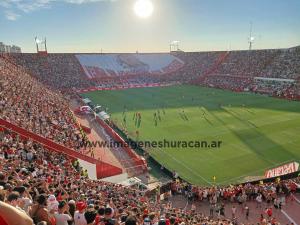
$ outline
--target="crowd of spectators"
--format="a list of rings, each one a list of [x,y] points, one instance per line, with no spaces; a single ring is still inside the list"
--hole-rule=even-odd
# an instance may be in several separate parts
[[[236,91],[250,91],[291,99],[299,99],[300,93],[299,85],[300,71],[300,48],[298,47],[288,49],[261,50],[245,51],[235,51],[229,52],[224,60],[216,68],[212,73],[203,75],[201,79],[198,80],[198,84],[207,86]],[[269,80],[257,79],[261,77],[269,78]]]
[[[58,89],[66,89],[82,87],[82,88],[92,86],[93,84],[85,75],[79,63],[74,54],[52,54],[42,55],[36,54],[24,53],[22,54],[11,54],[10,59],[17,64],[22,66],[25,68],[39,80],[43,83],[53,88]]]
[[[38,144],[27,139],[22,138],[10,131],[2,129],[0,133],[0,165],[1,169],[0,176],[0,200],[17,209],[15,213],[11,215],[0,214],[0,221],[12,221],[11,216],[15,216],[16,224],[45,224],[50,225],[73,224],[77,225],[98,224],[105,225],[112,224],[125,224],[129,225],[142,224],[158,224],[162,225],[183,223],[188,224],[196,224],[210,221],[209,218],[201,214],[193,214],[187,213],[181,210],[169,207],[164,207],[154,198],[146,197],[143,193],[138,190],[120,185],[99,181],[93,181],[84,176],[78,163],[61,154],[56,153],[49,151]],[[17,216],[17,212],[21,213],[27,219],[27,223],[21,223]],[[223,224],[229,224],[225,218],[222,218]],[[1,208],[6,206],[5,203],[1,203]],[[9,225],[12,223],[0,223]]]
[[[218,75],[214,75],[212,76],[208,76],[201,82],[206,86],[212,87],[214,88],[227,89],[240,92],[242,91],[249,90],[250,84],[252,84],[253,80],[253,78],[249,77],[238,76]]]
[[[180,59],[185,62],[184,66],[180,66],[176,71],[175,69],[167,73],[144,73],[142,72],[138,74],[134,75],[127,75],[121,76],[107,77],[100,79],[93,79],[94,85],[97,87],[107,88],[119,86],[141,85],[150,84],[167,84],[188,83],[197,78],[202,74],[207,72],[217,61],[224,52],[200,52],[190,53],[179,52],[173,54]]]
[[[225,187],[201,187],[183,182],[175,181],[171,184],[171,192],[173,196],[178,194],[186,196],[191,202],[209,202],[210,208],[210,215],[213,215],[216,211],[220,214],[225,214],[224,209],[224,204],[229,203],[238,203],[240,210],[244,211],[247,206],[249,211],[248,201],[256,202],[256,207],[262,210],[275,208],[275,210],[282,209],[284,205],[286,205],[288,201],[290,202],[294,201],[294,194],[300,187],[300,178],[298,178],[282,181],[279,179],[274,182],[269,183],[251,184],[250,183],[238,185],[232,185]],[[274,215],[262,216],[260,223],[266,223],[275,224],[276,219]],[[236,218],[236,215],[232,216]]]
[[[26,72],[22,67],[15,65],[0,57],[0,74],[1,78],[0,83],[0,117],[14,124],[32,132],[74,149],[79,150],[79,145],[82,140],[82,137],[71,112],[69,108],[68,102],[63,95],[46,88],[46,87]]]
[[[216,225],[237,224],[236,218],[228,219],[224,214],[224,203],[229,202],[236,202],[244,206],[248,200],[255,200],[259,206],[263,201],[277,208],[281,208],[286,198],[299,187],[300,179],[280,181],[273,183],[236,185],[225,187],[200,187],[176,181],[171,184],[171,191],[173,195],[182,194],[193,201],[208,201],[213,212],[218,211],[218,216],[204,214],[193,209],[187,210],[173,207],[169,204],[160,203],[158,199],[158,192],[150,196],[145,196],[144,192],[120,185],[89,179],[77,162],[62,154],[55,153],[28,139],[23,138],[12,132],[0,127],[0,224],[29,224],[64,225],[68,224],[83,225],[91,224],[102,225],[134,225],[138,224],[149,225],[194,225],[199,224]],[[1,118],[35,133],[77,150],[82,138],[69,109],[68,101],[61,93],[53,91],[39,81],[57,88],[83,87],[91,82],[82,77],[78,63],[63,55],[46,56],[36,64],[32,55],[13,55],[15,61],[22,61],[26,67],[36,74],[38,80],[28,73],[23,67],[16,65],[6,58],[0,57],[0,114]],[[237,71],[234,76],[227,73],[227,68],[211,71],[218,62],[223,65],[225,60],[232,56],[221,53],[179,53],[178,57],[188,60],[185,67],[174,73],[162,76],[150,76],[146,75],[119,80],[120,84],[167,82],[186,82],[205,74],[204,85],[235,90],[251,87],[251,83],[256,72],[246,73]],[[270,217],[262,219],[258,224],[278,224],[275,219]],[[289,67],[288,78],[296,78],[297,68],[293,69]],[[279,50],[275,50],[270,57],[275,62]],[[293,56],[289,53],[284,54],[289,57],[298,57],[294,51]],[[271,63],[266,60],[258,65],[264,65]],[[113,80],[108,80],[107,85],[115,84]],[[295,85],[281,88],[295,89]],[[52,69],[56,63],[57,69]],[[104,85],[99,81],[98,85]],[[244,65],[237,63],[240,67]]]
[[[228,202],[237,202],[243,206],[250,200],[255,200],[259,206],[263,202],[281,208],[287,197],[299,187],[300,179],[290,180],[256,185],[250,184],[222,187],[203,187],[195,186],[175,180],[170,186],[170,192],[174,195],[180,194],[186,196],[192,202],[209,202],[212,211],[209,216],[196,210],[194,204],[190,210],[172,207],[171,202],[160,202],[158,197],[160,193],[155,191],[152,195],[147,195],[137,189],[107,182],[91,180],[86,176],[77,161],[71,159],[64,155],[47,150],[42,146],[28,139],[21,137],[9,130],[0,129],[0,210],[15,210],[9,214],[0,214],[0,224],[26,224],[65,225],[71,224],[80,225],[94,224],[99,225],[115,225],[120,224],[129,225],[148,224],[166,225],[170,224],[179,225],[188,224],[226,225],[238,223],[238,219],[225,214],[224,205]],[[279,224],[273,216],[264,218],[260,221],[252,221],[258,224]],[[10,223],[6,221],[15,221]]]
[[[177,52],[179,53],[174,53],[176,57],[180,58],[181,60],[185,62],[185,66],[180,70],[176,71],[174,74],[179,80],[187,82],[191,81],[209,72],[210,69],[213,68],[220,58],[225,54],[227,53],[223,52],[186,52],[188,53],[182,52]]]
[[[251,84],[250,86],[250,90],[254,92],[266,94],[273,96],[281,97],[290,99],[294,99],[299,96],[300,96],[300,88],[298,87],[296,82],[287,81],[275,80],[266,80],[261,78],[256,78]]]
[[[109,78],[98,80],[94,80],[95,84],[96,87],[103,88],[107,88],[116,87],[120,86],[129,87],[132,85],[136,85],[157,84],[161,84],[159,85],[168,84],[172,84],[178,82],[177,79],[173,79],[173,78],[167,75],[157,75],[149,76],[149,74],[141,74],[137,76],[129,76],[123,77]]]
[[[176,57],[181,59],[186,63],[183,67],[181,66],[176,69],[169,70],[170,72],[163,74],[151,74],[142,72],[139,74],[127,76],[128,75],[105,77],[98,79],[89,79],[84,73],[78,60],[76,59],[75,54],[49,54],[45,55],[31,54],[11,54],[9,57],[11,61],[26,68],[30,73],[35,75],[41,82],[53,88],[62,89],[78,88],[82,89],[87,87],[104,86],[108,87],[111,86],[131,84],[139,84],[169,82],[188,82],[196,78],[210,69],[216,62],[223,52],[204,52],[186,53],[180,52],[182,53],[174,53]]]
[[[250,86],[246,87],[250,80],[255,77],[281,78],[284,79],[294,79],[299,83],[300,65],[300,47],[286,49],[278,49],[243,51],[217,52],[174,52],[173,54],[184,62],[184,66],[166,74],[156,74],[142,73],[129,76],[125,75],[119,76],[104,77],[100,79],[88,79],[75,56],[75,54],[48,54],[44,56],[36,54],[12,54],[9,56],[12,61],[25,67],[41,81],[46,85],[63,90],[72,88],[83,89],[90,87],[110,87],[123,85],[126,86],[139,84],[160,83],[200,83],[205,85],[234,90],[248,88],[252,90]],[[281,86],[280,84],[271,93],[277,93]],[[207,78],[208,75],[213,76],[217,76]],[[245,79],[240,78],[245,76]]]
[[[222,75],[241,76],[246,76],[251,77],[260,76],[261,73],[266,66],[271,63],[273,58],[280,54],[280,50],[254,50],[250,51],[230,51],[226,59],[218,68],[214,73]]]
[[[279,50],[280,54],[276,54],[276,57],[271,61],[273,62],[269,64],[262,70],[261,75],[265,77],[279,78],[286,79],[299,79],[300,73],[300,47],[294,47],[296,48],[285,49]]]

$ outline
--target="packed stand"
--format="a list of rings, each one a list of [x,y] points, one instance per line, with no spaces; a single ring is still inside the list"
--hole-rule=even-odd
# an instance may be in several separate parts
[[[40,81],[49,86],[56,89],[66,89],[82,87],[88,87],[92,85],[92,84],[86,77],[79,63],[74,54],[46,54],[48,55],[31,54],[25,53],[27,54],[11,54],[10,59],[17,64],[27,68],[30,73],[37,77]]]
[[[229,52],[223,62],[218,65],[216,69],[210,74],[206,75],[204,74],[197,84],[213,87],[232,90],[235,91],[251,91],[289,99],[300,99],[299,79],[300,79],[300,47],[294,47],[296,48],[285,49],[241,51],[235,51]],[[270,79],[270,81],[260,79],[260,77],[264,77]],[[278,81],[277,79],[283,79]]]
[[[252,77],[259,76],[265,67],[271,63],[273,58],[280,54],[280,50],[254,50],[250,51],[230,51],[225,61],[218,68],[215,72],[215,74],[225,75],[240,76],[245,76]]]
[[[280,54],[279,54],[273,59],[272,64],[268,65],[262,72],[261,75],[265,77],[279,78],[288,79],[299,79],[300,75],[300,47],[297,47],[293,48],[280,50]]]
[[[50,139],[67,147],[79,150],[80,144],[82,137],[76,125],[76,123],[69,108],[68,101],[60,93],[51,91],[33,77],[26,73],[23,68],[16,66],[4,59],[0,59],[0,90],[1,94],[0,99],[0,118],[8,121],[27,130]]]
[[[248,91],[253,81],[253,78],[249,77],[237,76],[217,75],[213,76],[208,76],[204,79],[202,84],[203,84],[210,87],[224,89],[228,89],[230,90],[239,92],[244,91]]]
[[[223,52],[219,53],[219,52],[215,53],[205,52],[185,53],[181,52],[179,53],[174,53],[174,55],[184,61],[185,63],[183,67],[175,71],[164,74],[156,74],[144,73],[142,72],[136,75],[125,75],[117,77],[107,77],[100,79],[93,79],[96,87],[105,88],[120,86],[140,85],[151,84],[171,84],[188,83],[198,77],[202,74],[208,72],[211,67],[214,66],[222,54],[224,54]]]
[[[32,224],[31,219],[37,224],[57,225],[64,224],[118,224],[125,221],[127,225],[143,223],[145,219],[154,222],[158,222],[162,225],[166,223],[171,214],[176,212],[171,208],[160,214],[160,204],[151,204],[140,191],[113,184],[90,180],[85,176],[86,172],[81,170],[78,163],[72,164],[72,160],[61,154],[51,152],[33,141],[20,137],[16,134],[1,128],[0,133],[0,187],[0,200],[7,202],[0,202],[1,210],[11,210],[9,214],[1,214],[0,222],[4,224]],[[54,93],[29,75],[20,67],[14,65],[4,59],[0,59],[1,85],[1,118],[5,119],[28,130],[47,137],[68,146],[73,141],[77,142],[80,137],[71,135],[77,130],[73,127],[72,118],[68,113],[67,103],[59,93]],[[178,220],[191,224],[191,218],[196,221],[207,222],[209,218],[201,214],[193,216],[184,216]],[[180,210],[177,215],[183,215]]]
[[[185,83],[192,82],[197,79],[209,74],[214,75],[226,76],[265,77],[273,78],[294,79],[299,80],[300,68],[300,47],[294,47],[296,48],[284,49],[254,50],[248,51],[212,52],[174,52],[173,54],[180,59],[185,62],[184,66],[176,71],[165,74],[155,74],[143,73],[132,75],[125,75],[121,77],[105,77],[97,79],[89,79],[85,76],[80,64],[74,54],[47,54],[45,57],[37,54],[11,54],[10,57],[16,64],[20,64],[26,68],[45,84],[59,89],[84,88],[99,86],[108,86],[134,84],[138,84],[166,82],[176,82]]]
[[[85,176],[84,172],[77,162],[61,154],[49,151],[36,143],[18,136],[18,135],[7,130],[1,129],[0,136],[0,165],[1,169],[0,176],[0,202],[1,210],[9,205],[17,210],[12,214],[8,215],[0,214],[0,221],[12,221],[11,215],[14,221],[19,221],[19,224],[37,224],[54,225],[69,224],[82,225],[93,224],[97,225],[120,224],[128,225],[143,224],[156,224],[160,225],[173,224],[197,224],[201,223],[212,224],[229,224],[229,221],[225,218],[212,220],[211,218],[195,212],[187,212],[183,210],[172,208],[170,204],[165,207],[156,200],[155,194],[153,198],[145,196],[144,193],[136,189],[101,181],[94,181]],[[22,219],[18,220],[17,213],[22,214]],[[25,217],[27,223],[20,223]],[[11,224],[5,222],[1,224]]]
[[[296,82],[287,81],[273,80],[265,80],[260,78],[256,78],[252,84],[250,86],[250,90],[256,93],[266,94],[272,96],[285,98],[290,99],[296,99],[300,100],[298,98],[300,95],[300,89],[297,84]]]
[[[79,63],[74,54],[48,54],[44,56],[36,54],[12,54],[9,56],[12,62],[14,62],[26,68],[42,82],[48,86],[60,89],[80,88],[81,89],[98,86],[114,86],[118,85],[156,83],[184,82],[186,83],[198,77],[209,70],[216,62],[223,53],[224,52],[206,52],[184,53],[182,52],[173,54],[185,62],[184,66],[178,70],[163,74],[156,74],[142,73],[135,75],[125,75],[121,77],[104,77],[100,79],[87,79]]]
[[[198,224],[217,225],[238,224],[238,218],[227,219],[232,216],[225,212],[225,204],[235,202],[247,209],[247,201],[256,201],[258,208],[268,203],[268,210],[281,208],[284,204],[300,186],[300,179],[273,182],[275,183],[234,185],[223,187],[200,187],[174,180],[169,189],[172,195],[185,195],[193,204],[190,210],[172,207],[171,201],[159,202],[159,191],[149,195],[137,189],[107,182],[90,180],[76,160],[71,159],[64,155],[49,151],[37,143],[4,129],[0,129],[0,212],[8,210],[14,211],[8,214],[0,214],[0,222],[5,225],[16,224],[21,225],[25,224],[64,225],[86,225],[90,224],[99,225],[124,225],[152,224],[163,225],[194,225]],[[209,202],[210,215],[206,215],[197,211],[195,206],[195,202]],[[269,216],[263,215],[260,222],[255,221],[259,224],[278,224],[274,213]],[[13,221],[18,223],[10,223],[6,221]]]
[[[188,53],[182,52],[177,52],[179,53],[174,53],[176,57],[177,57],[184,61],[185,62],[185,66],[180,70],[176,71],[175,76],[179,78],[180,80],[184,82],[188,82],[193,80],[209,72],[218,62],[223,57],[226,52],[186,52]]]

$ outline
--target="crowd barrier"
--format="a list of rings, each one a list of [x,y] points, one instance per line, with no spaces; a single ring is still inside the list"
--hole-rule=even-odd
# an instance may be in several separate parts
[[[90,175],[96,179],[100,179],[106,177],[117,175],[122,173],[122,169],[104,162],[90,157],[81,153],[76,151],[54,142],[53,141],[26,130],[7,121],[0,118],[0,126],[6,129],[11,130],[17,133],[24,138],[31,139],[39,143],[43,146],[49,150],[54,151],[65,154],[72,159],[77,159],[82,161],[85,165],[92,166],[96,170],[90,170],[93,174]]]
[[[134,168],[133,168],[137,173],[137,170],[141,170],[139,171],[143,172],[147,171],[148,166],[147,165],[146,160],[143,159],[138,155],[134,152],[135,151],[128,146],[130,145],[127,145],[124,139],[111,127],[104,121],[102,120],[97,116],[96,119],[97,122],[106,132],[113,140],[120,143],[124,146],[123,149],[129,157],[130,157],[134,164]],[[80,95],[77,95],[76,98],[81,106],[85,104],[82,99]]]
[[[96,117],[96,121],[102,126],[111,138],[115,141],[122,144],[124,146],[123,148],[126,152],[129,157],[131,158],[134,163],[135,166],[140,169],[145,170],[147,169],[147,166],[145,160],[144,160],[139,156],[129,147],[121,136],[112,128],[105,122],[98,117]]]
[[[88,134],[92,133],[91,132],[91,128],[88,127],[81,124],[79,125],[84,132]]]

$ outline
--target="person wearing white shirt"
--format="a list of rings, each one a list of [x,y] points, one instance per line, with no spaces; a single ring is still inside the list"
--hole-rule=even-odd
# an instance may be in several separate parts
[[[74,224],[77,225],[87,225],[87,222],[84,215],[85,214],[86,204],[85,202],[78,202],[76,205],[77,210],[75,211],[74,216]]]
[[[68,225],[68,221],[71,221],[72,219],[72,218],[69,214],[69,208],[68,203],[67,205],[65,201],[63,201],[59,203],[58,208],[58,212],[54,214],[56,221],[56,225]]]
[[[257,207],[255,208],[261,208],[262,206],[262,195],[260,194],[258,194],[257,198],[256,196]]]
[[[84,212],[75,211],[74,218],[74,224],[77,225],[87,225],[86,218],[85,220]]]

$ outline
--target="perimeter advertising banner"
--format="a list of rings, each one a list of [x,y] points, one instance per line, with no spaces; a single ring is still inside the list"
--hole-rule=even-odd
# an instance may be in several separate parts
[[[295,162],[291,162],[275,168],[267,170],[265,173],[265,178],[271,178],[288,174],[293,173],[297,171],[298,171],[299,167],[299,163]]]

